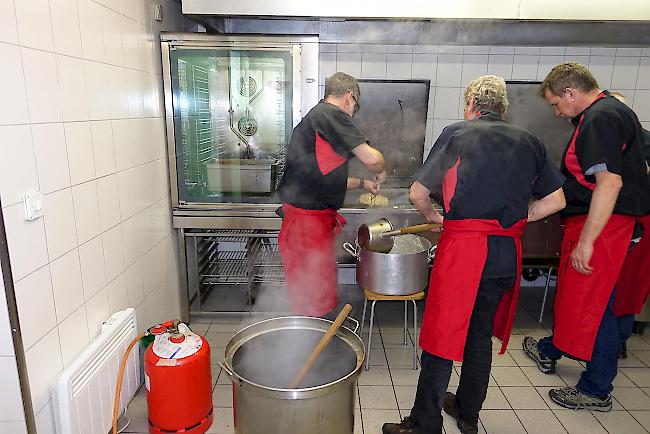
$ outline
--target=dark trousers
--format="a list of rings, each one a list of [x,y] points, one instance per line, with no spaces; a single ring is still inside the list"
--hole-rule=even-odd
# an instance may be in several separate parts
[[[597,334],[593,349],[591,361],[587,362],[585,371],[583,371],[576,387],[579,391],[593,397],[602,398],[608,395],[613,389],[612,383],[617,374],[620,339],[619,322],[613,311],[615,289],[611,295]],[[550,359],[559,359],[565,354],[555,347],[550,336],[539,340],[538,347],[540,353]]]
[[[461,418],[469,424],[477,424],[480,410],[486,397],[492,359],[492,350],[493,320],[499,303],[504,293],[512,287],[515,277],[488,279],[481,280],[469,325],[465,346],[459,386],[456,395]],[[442,433],[443,420],[441,412],[444,395],[450,378],[453,362],[423,351],[421,360],[422,364],[417,387],[415,402],[411,414],[424,432],[435,434]]]
[[[619,330],[619,343],[622,344],[626,343],[627,339],[632,335],[634,328],[634,314],[628,314],[621,316],[617,317],[618,326]]]

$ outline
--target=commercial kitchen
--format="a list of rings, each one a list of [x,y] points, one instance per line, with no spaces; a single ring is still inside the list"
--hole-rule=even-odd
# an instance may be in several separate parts
[[[0,371],[0,433],[230,433],[376,434],[385,423],[398,423],[411,414],[422,365],[422,350],[418,347],[431,269],[440,235],[439,229],[386,237],[384,233],[427,223],[409,196],[409,189],[445,127],[466,119],[465,88],[480,75],[503,77],[508,93],[507,123],[526,128],[542,139],[550,161],[559,168],[575,129],[538,94],[540,84],[555,65],[574,61],[588,68],[603,90],[621,93],[645,130],[650,129],[650,4],[647,0],[539,2],[533,0],[430,2],[320,2],[219,0],[0,0],[0,82],[4,83],[0,113]],[[525,335],[539,339],[554,333],[554,304],[563,231],[558,213],[528,224],[522,238],[522,279],[517,312],[504,355],[499,340],[492,337],[492,369],[477,429],[486,433],[650,433],[650,335],[640,322],[627,342],[626,358],[619,358],[610,411],[564,408],[549,398],[549,390],[576,385],[587,362],[565,357],[558,361],[555,374],[546,375],[523,349]],[[345,103],[357,106],[352,120],[372,148],[383,153],[385,176],[375,194],[355,186],[347,191],[339,214],[346,222],[335,243],[338,303],[333,316],[295,315],[277,240],[282,226],[279,190],[287,165],[287,149],[295,127],[325,95],[327,79],[340,71],[359,80]],[[353,157],[348,175],[364,186],[376,176]],[[448,391],[456,392],[463,363],[454,361]],[[453,417],[443,412],[445,434],[464,432]],[[314,366],[297,375],[316,347]],[[307,288],[320,276],[306,276]]]

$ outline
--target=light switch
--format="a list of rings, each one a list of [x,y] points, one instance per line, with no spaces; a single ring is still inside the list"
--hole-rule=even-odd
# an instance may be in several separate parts
[[[40,191],[36,191],[23,194],[23,202],[25,214],[25,220],[31,221],[43,216],[44,212],[44,196]]]

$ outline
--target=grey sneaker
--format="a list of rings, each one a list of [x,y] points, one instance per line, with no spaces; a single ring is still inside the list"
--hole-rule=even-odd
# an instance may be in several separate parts
[[[608,412],[612,409],[612,402],[610,394],[603,398],[598,398],[587,395],[581,392],[574,387],[565,387],[558,389],[553,389],[549,390],[549,395],[552,400],[563,407],[576,410],[583,409],[595,411]]]
[[[556,372],[555,368],[556,364],[556,360],[554,360],[547,358],[540,353],[537,344],[537,340],[530,336],[526,336],[523,340],[522,345],[523,350],[528,356],[530,358],[536,362],[539,369],[542,373],[548,374],[552,374]]]

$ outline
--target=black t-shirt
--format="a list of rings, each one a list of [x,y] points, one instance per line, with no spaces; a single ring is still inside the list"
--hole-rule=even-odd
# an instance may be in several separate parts
[[[305,209],[338,209],[342,206],[347,188],[348,168],[348,160],[354,156],[351,150],[367,141],[366,137],[356,126],[349,115],[335,105],[321,101],[307,114],[295,128],[286,150],[286,162],[285,171],[278,187],[281,201]]]
[[[532,195],[539,199],[559,189],[565,181],[558,169],[553,166],[540,139],[525,129],[505,122],[498,114],[490,111],[481,111],[479,116],[472,120],[455,123],[445,128],[437,141],[423,166],[416,175],[416,179],[431,191],[434,198],[444,206],[445,219],[457,220],[470,219],[497,219],[503,228],[509,228],[518,221],[527,217],[529,201]],[[513,241],[510,237],[490,236],[488,240],[488,255],[483,276],[492,278],[512,276],[516,274],[516,252]],[[452,194],[442,193],[445,176],[451,167],[456,167],[456,186]]]
[[[644,146],[645,135],[635,113],[626,105],[604,91],[604,96],[593,103],[582,113],[572,120],[577,130],[564,153],[561,170],[567,178],[564,189],[568,206],[561,212],[564,216],[587,214],[595,185],[595,173],[603,169],[622,177],[623,184],[614,208],[614,213],[636,216],[642,216],[650,212],[650,179],[647,174]]]

